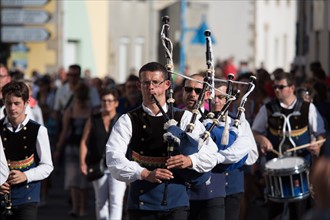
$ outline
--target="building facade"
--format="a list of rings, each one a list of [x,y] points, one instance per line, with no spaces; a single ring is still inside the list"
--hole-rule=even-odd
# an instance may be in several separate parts
[[[215,1],[208,0],[202,1],[183,0],[159,1],[133,0],[113,1],[75,1],[65,0],[61,1],[49,0],[39,9],[47,11],[51,15],[49,20],[41,26],[51,34],[48,40],[37,42],[16,42],[24,44],[28,49],[26,56],[28,66],[26,71],[29,75],[34,69],[42,73],[52,73],[62,66],[66,68],[71,64],[76,63],[80,64],[82,68],[91,70],[92,76],[109,76],[122,84],[130,73],[135,73],[143,63],[150,61],[159,61],[165,63],[165,52],[160,40],[160,33],[162,25],[161,18],[165,15],[170,16],[170,25],[169,36],[173,43],[174,62],[176,71],[181,71],[182,61],[190,67],[190,73],[206,70],[205,44],[192,42],[202,24],[206,24],[214,39],[213,48],[214,62],[233,57],[237,66],[240,61],[247,61],[252,70],[263,66],[271,72],[278,66],[288,71],[293,62],[306,66],[316,60],[320,60],[326,72],[330,73],[330,39],[329,35],[330,25],[329,13],[330,9],[330,2],[325,0],[313,1],[296,1],[292,0],[234,1],[227,0]],[[14,56],[10,56],[8,62],[8,66],[12,65]],[[2,44],[7,47],[15,42]],[[30,10],[36,9],[30,6]]]
[[[318,1],[298,1],[298,13],[297,32],[298,30],[297,39],[297,48],[296,52],[297,56],[296,63],[300,66],[305,66],[307,74],[310,74],[309,70],[309,66],[311,62],[318,61],[321,63],[323,68],[329,77],[330,71],[330,2],[326,0],[320,0]]]

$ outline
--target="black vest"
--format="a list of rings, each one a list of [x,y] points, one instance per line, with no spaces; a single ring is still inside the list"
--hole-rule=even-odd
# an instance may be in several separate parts
[[[128,113],[132,123],[132,137],[129,145],[129,149],[128,158],[132,159],[131,153],[134,152],[141,156],[154,157],[167,157],[167,143],[163,140],[163,136],[166,131],[163,127],[167,120],[162,116],[151,116],[144,112],[142,106]],[[175,109],[174,118],[180,125],[180,121],[184,112],[179,110]],[[145,167],[146,166],[151,164],[144,164],[143,161],[137,161],[142,163]],[[157,166],[152,168],[157,168]]]
[[[285,139],[282,148],[283,152],[293,147],[289,140],[289,136],[295,142],[296,146],[302,145],[310,142],[309,117],[309,109],[310,103],[304,101],[300,99],[298,99],[293,109],[286,109],[282,108],[277,100],[273,100],[266,104],[267,113],[268,117],[268,127],[267,136],[273,145],[276,150],[279,150],[279,146],[283,138]],[[286,136],[283,136],[283,132],[284,116],[276,117],[272,114],[279,112],[285,115],[286,117],[290,114],[294,112],[300,112],[300,115],[292,115],[289,120],[291,128],[291,132],[286,134]],[[303,157],[307,160],[309,160],[309,151],[305,149],[297,150],[297,155]],[[276,155],[272,154],[267,154],[267,159],[272,159]],[[286,126],[285,130],[288,131]]]
[[[278,100],[274,100],[266,104],[266,106],[268,117],[268,122],[269,128],[280,131],[281,133],[282,129],[283,121],[285,119],[281,118],[272,116],[272,114],[276,111],[280,111],[278,112],[282,113],[287,116],[295,111],[299,111],[301,115],[299,116],[294,116],[290,118],[290,123],[292,131],[300,129],[306,127],[309,123],[308,119],[309,107],[309,103],[301,100],[298,100],[296,104],[294,108],[292,109],[287,109],[280,107]],[[297,108],[296,109],[297,106],[296,105],[301,105]],[[279,109],[277,109],[273,107],[277,107]]]
[[[96,113],[98,114],[93,114],[91,117],[91,124],[89,136],[87,142],[88,154],[87,152],[86,161],[87,165],[96,164],[104,157],[105,151],[105,147],[113,126],[117,120],[119,116],[117,115],[110,121],[108,132],[105,129],[101,113]]]
[[[3,123],[4,119],[0,120],[0,131],[1,137],[3,144],[8,165],[10,169],[19,170],[23,172],[37,166],[39,162],[40,158],[38,156],[36,149],[36,145],[38,133],[40,126],[41,125],[31,119],[19,132],[15,133],[10,131]],[[11,186],[11,198],[13,206],[29,203],[40,202],[40,181],[34,181],[29,183],[25,182]]]
[[[17,161],[24,160],[34,154],[37,156],[36,151],[36,142],[40,124],[32,120],[28,120],[30,121],[18,132],[16,133],[9,131],[3,123],[4,119],[0,120],[0,132],[3,144],[5,151],[7,161]]]

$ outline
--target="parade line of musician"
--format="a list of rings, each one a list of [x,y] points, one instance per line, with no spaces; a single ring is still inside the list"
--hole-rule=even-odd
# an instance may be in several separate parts
[[[309,168],[312,162],[312,158],[307,158],[306,148],[320,147],[325,141],[322,135],[317,136],[318,141],[307,138],[309,130],[293,117],[300,117],[311,105],[301,101],[288,112],[277,106],[278,103],[272,103],[263,108],[265,119],[270,125],[269,129],[273,129],[272,138],[279,138],[277,149],[273,147],[260,136],[255,140],[256,131],[253,132],[244,114],[247,99],[255,87],[255,77],[251,76],[247,82],[234,81],[234,76],[229,75],[227,80],[215,79],[214,72],[211,34],[210,30],[205,30],[206,46],[206,73],[189,76],[174,72],[173,59],[173,46],[169,36],[169,18],[164,16],[161,37],[165,51],[166,65],[156,62],[148,62],[140,68],[137,85],[142,94],[142,105],[118,118],[112,129],[106,145],[106,162],[113,178],[129,184],[127,211],[130,220],[145,220],[162,219],[166,220],[231,219],[239,219],[239,206],[242,199],[242,192],[226,185],[229,180],[226,173],[242,188],[244,188],[243,165],[254,165],[259,156],[257,144],[263,143],[261,147],[262,153],[271,152],[275,154],[266,165],[267,195],[270,200],[283,206],[277,213],[285,219],[288,210],[292,211],[288,204],[294,202],[301,202],[310,196]],[[4,196],[6,203],[2,214],[5,219],[37,219],[37,206],[33,203],[33,213],[27,218],[18,213],[26,213],[26,206],[20,209],[16,208],[27,202],[17,203],[19,194],[29,198],[21,189],[30,185],[37,184],[52,172],[53,166],[41,152],[37,137],[45,129],[22,117],[21,123],[25,123],[19,136],[23,138],[26,127],[31,128],[34,135],[31,140],[23,141],[11,140],[11,142],[21,145],[28,141],[33,160],[31,168],[26,160],[27,165],[23,170],[12,153],[7,155],[0,144],[1,158],[12,159],[6,164],[1,159],[1,165],[5,164],[5,169],[1,169],[1,180],[6,179],[10,170],[8,181],[1,182],[1,192]],[[184,77],[185,110],[174,108],[173,87],[173,75]],[[9,109],[16,99],[22,102],[22,112],[26,100],[16,91],[9,90],[9,94],[5,93],[7,112],[7,120],[11,120]],[[7,138],[16,132],[2,120],[2,142],[6,149],[10,148]],[[49,167],[41,177],[34,179],[25,174],[39,166],[39,171],[43,161],[47,161]],[[292,86],[287,78],[278,78],[276,91]],[[232,104],[237,98],[241,99],[239,106],[233,109]],[[290,125],[292,122],[301,127],[301,134]],[[303,136],[304,144],[296,140],[298,135]],[[38,184],[33,194],[39,193],[40,189]],[[236,112],[234,116],[229,115],[229,110]],[[14,90],[18,85],[13,85],[10,89]],[[37,196],[33,202],[40,201]],[[207,102],[209,109],[204,107]]]

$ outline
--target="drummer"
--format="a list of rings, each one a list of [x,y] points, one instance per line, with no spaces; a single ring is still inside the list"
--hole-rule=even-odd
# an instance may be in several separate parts
[[[256,141],[262,154],[264,154],[268,161],[281,155],[290,156],[298,156],[304,158],[310,165],[314,158],[318,157],[323,143],[319,143],[315,144],[315,141],[324,139],[325,135],[325,129],[323,119],[313,103],[310,103],[297,98],[295,94],[294,75],[284,72],[275,73],[275,78],[273,87],[276,98],[262,106],[255,118],[252,128],[254,135]],[[290,219],[300,219],[307,207],[306,200],[289,204]],[[269,202],[269,219],[272,219],[283,212],[283,204],[278,204]],[[287,150],[307,143],[311,143],[308,147],[287,153]]]

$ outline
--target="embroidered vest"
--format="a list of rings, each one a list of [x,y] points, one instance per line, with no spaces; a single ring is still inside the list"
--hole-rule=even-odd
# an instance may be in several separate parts
[[[130,160],[134,160],[142,166],[150,170],[163,167],[167,159],[167,145],[163,140],[163,135],[165,131],[163,128],[165,121],[164,117],[153,117],[144,112],[142,107],[140,107],[128,113],[132,122],[132,135],[127,156]],[[131,183],[130,187],[128,203],[128,208],[131,209],[150,210],[155,211],[166,211],[173,208],[180,207],[189,206],[189,199],[186,190],[185,182],[175,176],[176,177],[168,182],[167,199],[167,206],[161,206],[165,183],[152,183],[141,179]],[[179,123],[184,111],[176,111],[174,118]]]
[[[293,147],[290,139],[294,142],[296,146],[302,145],[310,142],[310,136],[308,116],[309,116],[309,103],[298,99],[293,109],[286,109],[282,108],[277,100],[274,100],[266,104],[267,113],[268,117],[268,129],[267,136],[273,145],[274,149],[279,150],[280,143],[282,143],[282,152],[284,152],[288,149]],[[306,160],[310,160],[310,156],[308,150],[302,149],[297,151],[297,156],[305,157]],[[275,157],[275,155],[270,155],[270,153],[266,159],[271,159]],[[286,119],[290,123],[284,123]],[[283,135],[283,125],[285,132]],[[289,126],[291,129],[290,131]]]
[[[0,120],[0,121],[0,132],[7,160],[8,165],[11,170],[19,170],[23,172],[37,166],[39,162],[39,158],[36,151],[36,145],[37,137],[40,125],[31,119],[19,132],[16,133],[9,131],[3,123],[4,119]],[[11,186],[11,198],[13,206],[27,203],[36,202],[40,202],[40,181],[37,181],[28,183],[26,182]]]

